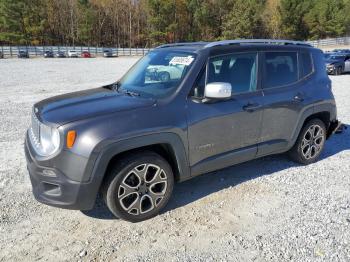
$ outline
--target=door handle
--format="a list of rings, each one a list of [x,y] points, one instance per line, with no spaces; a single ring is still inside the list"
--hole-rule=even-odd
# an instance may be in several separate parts
[[[293,101],[298,102],[303,102],[304,101],[304,97],[303,94],[299,93],[297,94],[293,97]]]
[[[261,105],[257,103],[249,103],[247,104],[242,107],[244,111],[251,112],[253,112],[262,107],[261,106]]]

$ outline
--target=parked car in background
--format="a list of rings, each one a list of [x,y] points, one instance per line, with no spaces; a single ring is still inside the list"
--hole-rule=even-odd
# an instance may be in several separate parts
[[[68,53],[68,57],[73,58],[78,58],[79,57],[79,53],[75,50],[69,50]]]
[[[53,58],[54,56],[54,55],[53,51],[49,50],[46,50],[44,53],[44,57],[47,58]]]
[[[325,56],[325,60],[327,72],[328,74],[339,75],[340,75],[345,72],[350,72],[350,55],[345,55],[338,53],[334,53],[326,55]]]
[[[350,55],[350,49],[336,49],[331,52],[341,54],[347,55]]]
[[[288,153],[292,160],[303,165],[314,163],[321,156],[327,140],[341,125],[337,118],[337,111],[330,80],[324,69],[324,60],[322,51],[302,42],[275,40],[233,40],[229,41],[169,44],[156,48],[145,56],[117,82],[101,87],[58,96],[36,103],[32,110],[32,123],[26,135],[25,152],[29,174],[35,198],[45,204],[69,209],[88,210],[93,208],[98,193],[102,193],[107,206],[115,216],[133,222],[138,222],[156,216],[169,201],[175,182],[185,181],[196,176],[233,165],[273,154]],[[150,68],[158,68],[168,73],[173,66],[178,67],[183,73],[151,81],[145,77]]]
[[[327,52],[324,53],[324,59],[328,59],[331,55],[333,55],[337,53],[327,51]]]
[[[86,58],[91,58],[91,53],[87,51],[83,51],[81,54],[81,57]]]
[[[19,50],[17,56],[19,58],[29,58],[29,54],[27,50]]]
[[[0,59],[3,59],[4,57],[4,55],[2,51],[0,51]]]
[[[180,79],[183,72],[184,65],[174,65],[170,64],[167,66],[162,65],[158,66],[151,66],[147,68],[146,73],[146,80],[151,81],[159,81],[164,82],[169,81],[172,79]]]
[[[112,49],[105,49],[103,52],[103,56],[106,57],[113,57],[114,56],[113,51]]]
[[[58,51],[55,56],[58,58],[65,58],[66,56],[65,52],[63,51]]]

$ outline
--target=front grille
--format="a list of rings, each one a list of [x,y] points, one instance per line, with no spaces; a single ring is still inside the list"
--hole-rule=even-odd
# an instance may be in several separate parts
[[[30,133],[32,142],[34,146],[38,147],[40,144],[40,122],[36,116],[34,112],[32,114],[31,120],[31,124]]]

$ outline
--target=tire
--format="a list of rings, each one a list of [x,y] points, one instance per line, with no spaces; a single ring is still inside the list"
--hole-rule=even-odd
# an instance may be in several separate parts
[[[337,68],[335,72],[335,75],[341,75],[342,73],[342,67],[340,66],[338,67]]]
[[[319,119],[312,119],[303,127],[293,148],[289,151],[289,155],[292,160],[299,163],[306,165],[313,163],[317,161],[324,148],[325,143],[326,139],[326,128],[324,122]]]
[[[172,193],[174,182],[174,177],[171,167],[165,159],[156,153],[149,151],[140,152],[128,155],[120,160],[107,174],[107,178],[102,188],[102,193],[106,204],[110,211],[117,217],[132,222],[139,222],[156,216],[168,202]]]

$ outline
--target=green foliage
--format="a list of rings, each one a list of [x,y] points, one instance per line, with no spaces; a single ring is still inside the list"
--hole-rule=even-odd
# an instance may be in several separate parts
[[[197,29],[198,34],[198,38],[206,40],[213,40],[218,39],[222,37],[222,31],[223,25],[225,18],[232,6],[231,2],[220,0],[216,1],[208,0],[200,1],[200,5],[197,0],[197,5],[194,12],[194,19]]]
[[[332,37],[339,36],[345,34],[346,30],[346,17],[344,10],[345,6],[343,0],[334,0],[330,1],[324,0],[317,0],[317,2],[314,2],[313,8],[309,11],[305,18],[309,31],[312,39],[318,39],[328,37]]]
[[[14,1],[10,0],[0,0],[0,41],[8,42],[12,44],[17,43],[21,43],[26,42],[25,30],[24,25],[24,12],[26,5],[25,0]]]
[[[264,31],[262,22],[261,11],[264,5],[265,0],[235,0],[231,9],[225,20],[224,27],[224,38],[260,38]]]
[[[41,8],[42,0],[19,0],[15,1],[7,0],[0,0],[0,41],[6,42],[12,44],[37,44],[41,42],[45,37],[44,32],[47,25],[46,22],[47,22],[45,13],[45,9]]]
[[[158,44],[174,40],[174,35],[177,28],[176,19],[176,7],[175,5],[176,1],[172,0],[148,0],[148,9],[149,15],[148,22],[150,26],[149,36],[149,40],[154,43]]]
[[[96,19],[96,14],[91,6],[88,2],[87,0],[80,0],[79,3],[79,13],[81,17],[79,21],[78,28],[77,32],[78,30],[77,36],[80,41],[90,44],[90,40],[93,33],[93,28],[94,22]]]
[[[193,41],[208,41],[231,38],[282,38],[303,40],[342,36],[350,33],[350,0],[200,0],[59,0],[0,0],[0,44],[6,44],[27,45],[32,44],[73,45],[77,44],[82,45],[135,46],[153,46],[168,42]]]
[[[310,6],[311,1],[297,0],[281,0],[279,8],[279,14],[281,18],[282,32],[284,38],[300,40],[306,39],[308,37],[306,25],[304,21],[304,17],[309,9],[311,5]]]

